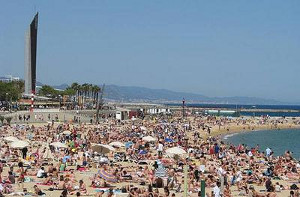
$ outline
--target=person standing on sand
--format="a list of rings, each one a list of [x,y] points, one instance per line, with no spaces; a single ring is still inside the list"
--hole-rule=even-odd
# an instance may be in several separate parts
[[[26,159],[27,154],[28,150],[27,147],[25,147],[22,149],[23,159]]]
[[[213,191],[214,197],[221,197],[220,191],[221,192],[220,188],[221,184],[220,182],[217,182],[215,188],[214,186]]]
[[[158,157],[162,157],[162,154],[164,146],[163,145],[161,141],[158,143],[157,149],[158,153]]]
[[[266,149],[266,156],[269,157],[270,157],[270,156],[272,152],[272,151],[269,147],[267,148]]]

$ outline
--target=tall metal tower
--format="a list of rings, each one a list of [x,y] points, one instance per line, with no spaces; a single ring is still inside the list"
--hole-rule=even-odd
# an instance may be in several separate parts
[[[36,65],[37,45],[37,40],[38,20],[38,12],[37,12],[29,27],[28,31],[26,32],[25,41],[25,78],[24,76],[25,82],[25,94],[28,95],[35,94],[36,82]]]

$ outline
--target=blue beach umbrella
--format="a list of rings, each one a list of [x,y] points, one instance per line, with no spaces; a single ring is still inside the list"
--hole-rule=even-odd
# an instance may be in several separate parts
[[[155,171],[155,176],[158,177],[163,178],[167,177],[167,171],[160,161],[156,162],[158,163],[158,167]]]
[[[132,146],[133,144],[134,143],[130,141],[125,143],[125,148],[128,148]]]
[[[147,154],[147,151],[143,150],[142,150],[138,153],[142,155]]]
[[[169,142],[170,143],[175,142],[170,138],[165,138],[165,142]]]
[[[64,156],[63,159],[63,163],[66,163],[68,159],[72,158],[69,156]]]

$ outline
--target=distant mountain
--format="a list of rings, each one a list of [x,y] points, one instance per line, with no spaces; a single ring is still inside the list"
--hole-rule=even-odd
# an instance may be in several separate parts
[[[130,86],[106,85],[104,92],[104,98],[110,100],[128,102],[142,102],[165,103],[181,103],[183,98],[189,103],[206,103],[229,104],[243,104],[258,105],[271,104],[275,105],[288,104],[286,103],[271,99],[267,99],[252,97],[237,97],[239,96],[231,97],[208,97],[200,94],[181,92],[177,92],[164,89],[154,89],[142,87]],[[60,85],[52,86],[54,88],[63,90],[67,88],[69,84],[64,84]],[[43,84],[39,83],[41,85]]]
[[[180,101],[184,98],[191,100],[206,100],[209,98],[207,97],[202,95],[190,93],[176,92],[164,89],[153,89],[141,87],[129,86],[105,85],[105,89],[104,94],[106,98],[116,100],[123,100],[127,101],[140,100],[155,101],[159,100],[164,101]]]
[[[182,101],[183,98],[190,103],[217,103],[221,104],[225,103],[232,104],[256,104],[254,105],[261,104],[285,104],[285,103],[278,101],[270,99],[265,99],[253,97],[209,97],[199,94],[181,92],[177,92],[164,89],[153,89],[141,87],[129,86],[106,85],[104,93],[105,98],[118,101],[137,102],[145,101],[146,102],[160,102],[164,103],[169,102],[173,102],[177,103]]]

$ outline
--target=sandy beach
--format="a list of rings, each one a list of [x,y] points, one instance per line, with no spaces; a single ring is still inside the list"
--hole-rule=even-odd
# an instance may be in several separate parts
[[[241,117],[235,118],[190,116],[183,120],[179,116],[175,116],[170,119],[156,118],[148,120],[122,121],[111,119],[96,125],[91,124],[53,123],[28,123],[8,125],[1,127],[2,142],[1,155],[3,165],[2,180],[9,180],[9,173],[14,174],[15,184],[2,185],[10,188],[5,196],[15,194],[31,196],[35,195],[34,185],[38,186],[46,196],[60,196],[64,188],[69,196],[76,196],[77,191],[82,196],[149,196],[153,194],[155,196],[183,196],[184,188],[184,171],[183,166],[188,165],[188,196],[199,196],[200,180],[205,180],[207,196],[214,196],[213,191],[218,187],[224,196],[249,196],[251,192],[250,186],[255,188],[255,192],[259,192],[261,196],[288,196],[290,192],[289,187],[295,183],[299,186],[299,163],[288,158],[292,157],[288,153],[282,157],[274,157],[270,155],[263,155],[253,147],[230,147],[220,142],[220,137],[232,133],[259,130],[299,128],[300,118],[253,117]],[[291,167],[284,169],[275,164],[272,177],[265,174],[270,162],[277,162]],[[14,139],[7,140],[8,137],[14,137],[29,144],[13,148]],[[274,191],[266,192],[265,182],[270,178]],[[38,178],[39,171],[43,166],[46,177]],[[23,151],[26,146],[26,157],[22,160]],[[222,188],[215,185],[220,182],[226,185]],[[103,177],[102,170],[112,177]],[[175,148],[178,152],[169,152]],[[112,188],[113,194],[107,192]],[[295,167],[296,171],[288,172]],[[100,190],[107,191],[102,195]],[[250,168],[252,174],[247,174]],[[277,190],[280,184],[282,189]],[[221,182],[225,178],[227,182]],[[125,145],[130,142],[130,146]]]

